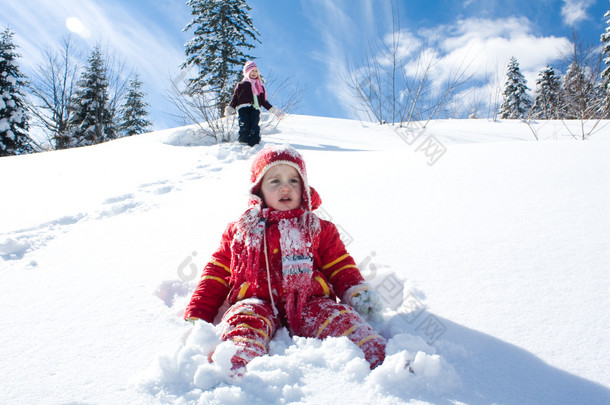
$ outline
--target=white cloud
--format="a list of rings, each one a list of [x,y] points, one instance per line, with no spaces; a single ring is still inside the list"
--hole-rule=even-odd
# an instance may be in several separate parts
[[[332,1],[320,0],[308,4],[302,2],[303,6],[313,12],[310,19],[321,35],[321,38],[324,48],[318,50],[311,56],[319,62],[325,64],[327,72],[335,77],[335,81],[329,77],[325,78],[326,87],[325,90],[336,95],[344,95],[345,90],[337,77],[342,75],[346,76],[345,55],[344,45],[352,40],[357,33],[353,28],[355,25],[353,21],[345,12]],[[340,96],[339,99],[345,99]]]
[[[452,27],[446,27],[446,31],[451,33],[443,43],[446,54],[438,62],[438,80],[448,77],[450,71],[461,65],[468,65],[467,74],[482,79],[490,75],[496,75],[498,71],[503,73],[510,57],[515,56],[519,62],[521,70],[530,85],[534,82],[539,70],[547,64],[560,58],[561,52],[565,53],[570,47],[568,38],[549,36],[545,37],[533,35],[530,21],[524,18],[492,19],[474,19],[460,20]]]
[[[433,82],[434,88],[440,89],[447,80],[455,79],[456,74],[462,72],[462,78],[472,77],[480,88],[478,92],[487,91],[504,82],[506,67],[511,56],[516,57],[530,88],[534,89],[536,76],[544,66],[560,59],[562,51],[564,55],[570,47],[569,39],[561,37],[535,35],[533,25],[529,19],[512,17],[496,19],[472,18],[458,20],[452,24],[414,32],[403,29],[400,33],[400,53],[412,62],[406,65],[405,72],[413,76],[421,75],[426,66],[431,66],[429,79]],[[320,30],[326,36],[327,50],[318,56],[321,61],[328,63],[329,71],[346,70],[346,60],[358,63],[361,53],[350,54],[351,47],[346,45],[350,40],[341,40],[341,34],[356,35],[350,28],[353,23],[343,10],[329,6],[325,12],[333,12],[332,19],[335,25]],[[335,75],[331,76],[327,84],[329,91],[347,107],[352,103],[347,85]],[[368,40],[374,41],[379,37],[370,31],[360,33],[365,39],[360,41],[360,51],[365,48]],[[387,34],[384,39],[387,44],[391,44],[392,36]]]
[[[590,18],[588,14],[588,10],[595,2],[595,0],[564,0],[564,3],[561,9],[561,13],[564,23],[570,26],[575,26],[580,22]]]
[[[349,69],[347,64],[360,61],[363,51],[367,51],[379,38],[379,37],[386,28],[391,27],[391,2],[381,4],[376,0],[365,0],[357,2],[350,0],[302,0],[301,5],[308,16],[313,26],[319,33],[323,46],[312,57],[326,66],[327,75],[324,79],[325,87],[316,91],[322,91],[326,94],[332,94],[345,112],[352,113],[352,105],[348,88],[342,79],[348,76]],[[379,30],[380,25],[385,29]]]

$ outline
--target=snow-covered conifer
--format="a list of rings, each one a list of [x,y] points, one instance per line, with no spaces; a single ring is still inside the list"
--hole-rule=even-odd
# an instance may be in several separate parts
[[[527,91],[526,81],[523,75],[521,74],[518,62],[515,57],[511,57],[507,70],[507,80],[505,84],[504,94],[504,100],[500,108],[501,119],[519,119],[526,118],[530,111],[532,103]]]
[[[539,119],[555,119],[560,118],[560,112],[561,108],[560,103],[561,88],[559,78],[556,76],[553,68],[547,65],[545,68],[540,71],[536,83],[535,101],[533,107],[533,117]]]
[[[16,155],[33,152],[28,133],[29,128],[27,108],[23,93],[23,88],[26,83],[26,77],[21,73],[16,61],[19,56],[16,52],[16,47],[13,41],[13,32],[7,27],[0,35],[0,156]]]
[[[587,75],[584,68],[579,65],[575,60],[569,66],[563,79],[562,88],[563,86],[563,117],[570,119],[587,119],[592,118],[598,114],[596,99],[595,85],[591,79]]]
[[[58,140],[57,149],[80,146],[92,145],[116,138],[116,126],[114,122],[114,112],[109,108],[108,79],[106,66],[100,48],[96,45],[88,60],[89,64],[82,75],[78,85],[76,97],[74,102],[75,110],[71,123],[73,129],[70,135],[64,139]]]
[[[607,24],[605,31],[601,36],[600,40],[602,44],[602,56],[605,67],[601,74],[601,82],[600,84],[604,98],[603,108],[604,116],[606,117],[610,115],[610,11],[607,11],[604,16]]]
[[[218,97],[216,101],[221,111],[230,100],[234,86],[234,82],[239,78],[243,64],[253,57],[246,54],[247,50],[254,48],[250,41],[258,41],[257,32],[248,13],[251,9],[245,0],[189,0],[186,4],[192,8],[191,13],[194,19],[184,28],[184,32],[193,29],[195,37],[185,44],[186,60],[181,67],[184,69],[194,66],[197,70],[196,76],[190,79],[188,85],[188,91],[192,93],[205,91],[215,93]]]
[[[141,88],[142,86],[137,73],[134,78],[130,81],[126,100],[121,110],[121,119],[120,130],[121,136],[129,136],[143,133],[147,131],[146,129],[152,125],[152,123],[146,119],[148,112],[145,107],[150,106],[144,100],[146,95]]]

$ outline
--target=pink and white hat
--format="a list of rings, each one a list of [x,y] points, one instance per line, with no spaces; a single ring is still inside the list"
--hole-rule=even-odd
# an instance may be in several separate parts
[[[244,66],[243,69],[243,73],[245,77],[248,77],[248,72],[253,69],[258,68],[254,61],[247,61]]]

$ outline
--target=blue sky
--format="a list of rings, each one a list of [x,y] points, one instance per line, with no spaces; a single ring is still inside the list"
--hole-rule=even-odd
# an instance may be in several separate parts
[[[576,31],[582,40],[596,47],[606,26],[603,16],[610,6],[606,0],[399,0],[401,37],[413,48],[432,36],[441,36],[446,54],[440,56],[435,74],[441,77],[460,61],[468,60],[468,73],[481,84],[480,94],[484,93],[491,77],[503,76],[509,57],[516,56],[530,88],[535,87],[535,76],[548,63],[559,68],[559,52],[568,52],[572,32]],[[184,61],[184,43],[191,38],[191,33],[181,31],[192,18],[184,0],[2,0],[0,11],[0,25],[10,27],[15,33],[15,41],[22,56],[20,63],[23,72],[29,74],[40,64],[44,46],[56,46],[64,36],[71,34],[85,59],[96,42],[106,46],[124,60],[127,68],[138,70],[144,85],[156,130],[179,125],[171,114],[173,107],[164,97],[172,81],[180,77],[179,65]],[[272,75],[279,80],[290,78],[305,90],[303,101],[295,113],[342,118],[353,118],[351,101],[340,75],[346,73],[346,64],[359,62],[364,48],[388,34],[392,19],[391,0],[250,0],[252,19],[262,42],[252,52],[263,75]]]

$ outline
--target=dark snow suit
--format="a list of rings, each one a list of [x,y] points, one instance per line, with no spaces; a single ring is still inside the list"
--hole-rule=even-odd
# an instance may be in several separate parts
[[[248,144],[251,147],[259,143],[261,139],[260,134],[259,119],[260,121],[260,110],[257,109],[251,106],[246,106],[238,109],[239,129],[239,142]]]
[[[242,81],[235,88],[232,99],[229,105],[237,110],[239,122],[239,141],[254,146],[260,142],[260,129],[259,125],[260,113],[260,109],[255,108],[254,97],[251,84],[247,81]],[[263,86],[263,92],[257,96],[257,103],[259,107],[264,107],[269,111],[273,106],[266,100],[266,91]]]

